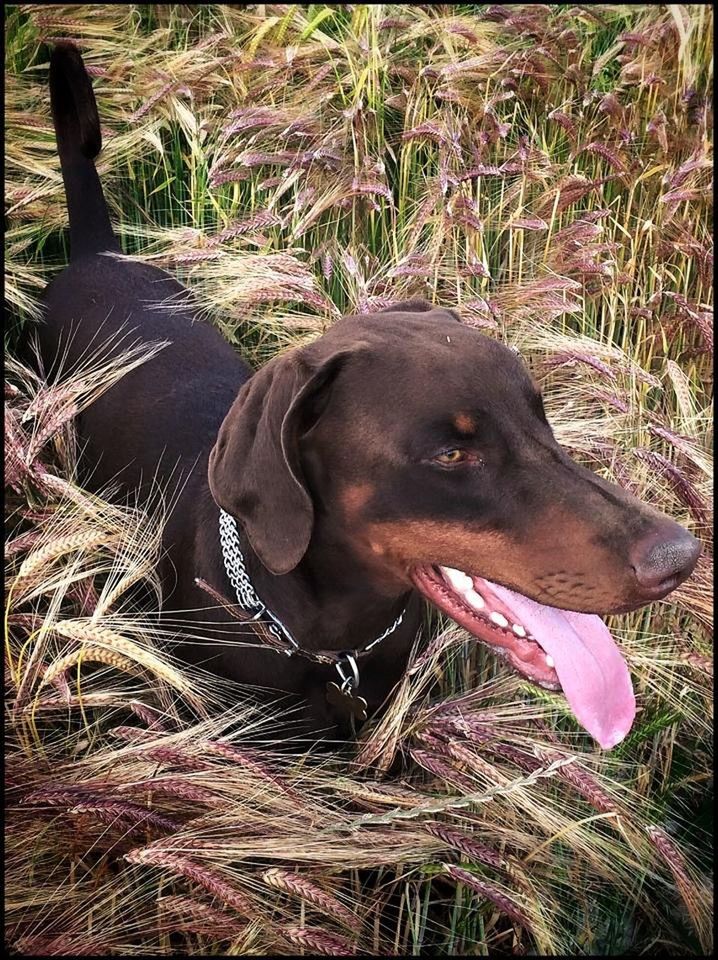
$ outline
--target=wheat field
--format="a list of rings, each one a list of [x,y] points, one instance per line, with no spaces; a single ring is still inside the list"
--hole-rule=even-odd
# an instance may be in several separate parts
[[[5,23],[6,325],[5,442],[6,943],[19,955],[414,955],[706,953],[712,949],[712,10],[708,5],[259,4],[245,5],[27,5],[9,6]],[[78,484],[73,421],[78,412],[150,354],[131,347],[113,365],[96,361],[50,385],[28,364],[24,346],[38,320],[42,287],[68,261],[68,223],[46,87],[49,51],[59,38],[76,41],[93,78],[105,142],[97,165],[123,251],[168,269],[193,290],[205,315],[253,365],[320,335],[337,317],[417,296],[458,309],[464,321],[520,350],[543,388],[548,419],[573,457],[685,524],[705,545],[695,575],[664,601],[608,622],[631,668],[640,711],[632,732],[618,748],[603,754],[575,722],[562,698],[522,683],[450,620],[428,613],[410,665],[385,718],[366,727],[351,755],[278,750],[270,711],[244,691],[173,660],[168,635],[133,598],[138,585],[159,603],[156,565],[165,500],[138,507],[89,492]]]

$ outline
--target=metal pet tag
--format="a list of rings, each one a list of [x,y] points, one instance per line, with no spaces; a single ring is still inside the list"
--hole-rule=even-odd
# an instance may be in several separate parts
[[[328,682],[326,686],[326,697],[328,702],[333,706],[338,707],[349,713],[355,719],[363,721],[367,720],[367,701],[362,697],[354,694],[350,688],[343,690],[336,682]]]

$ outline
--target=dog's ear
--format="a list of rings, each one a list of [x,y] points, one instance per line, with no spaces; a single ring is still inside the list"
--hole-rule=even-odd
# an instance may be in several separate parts
[[[301,469],[299,446],[300,437],[316,420],[331,384],[354,350],[345,348],[318,362],[311,362],[311,349],[293,351],[275,358],[253,376],[241,390],[224,420],[209,459],[208,479],[211,492],[217,504],[242,523],[252,547],[263,564],[274,574],[286,574],[298,564],[308,547],[313,527],[314,509]]]

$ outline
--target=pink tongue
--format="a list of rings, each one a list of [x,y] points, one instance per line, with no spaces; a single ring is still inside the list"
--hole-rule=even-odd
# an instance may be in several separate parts
[[[576,718],[604,749],[610,749],[622,740],[630,730],[635,716],[635,698],[628,668],[605,624],[598,616],[567,611],[540,604],[497,584],[485,581],[491,592],[508,607],[517,622],[521,623],[555,662],[555,669],[566,697]]]

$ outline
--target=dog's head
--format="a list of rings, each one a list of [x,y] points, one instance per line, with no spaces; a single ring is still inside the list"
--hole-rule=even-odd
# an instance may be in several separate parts
[[[277,357],[246,383],[225,420],[210,459],[209,480],[215,501],[242,522],[252,547],[269,570],[282,575],[302,561],[318,522],[329,524],[366,567],[368,577],[399,592],[413,584],[442,609],[506,657],[521,673],[546,686],[563,686],[579,719],[591,729],[588,713],[595,711],[596,661],[606,695],[626,682],[624,663],[591,614],[628,611],[666,595],[691,574],[700,552],[699,542],[675,522],[573,461],[556,441],[544,412],[540,393],[521,360],[507,347],[461,324],[453,312],[413,301],[370,316],[344,318],[313,344]],[[600,729],[598,739],[608,746],[622,737],[633,716],[625,696]]]

